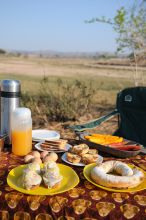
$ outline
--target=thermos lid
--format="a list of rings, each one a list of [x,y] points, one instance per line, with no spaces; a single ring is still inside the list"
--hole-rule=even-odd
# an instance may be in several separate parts
[[[12,113],[12,116],[13,120],[21,120],[19,121],[23,120],[27,120],[31,118],[31,112],[29,108],[22,107],[18,107],[20,108],[16,108]]]
[[[4,79],[6,80],[1,80],[0,83],[0,91],[3,92],[14,92],[15,93],[20,92],[21,86],[20,85],[20,81],[16,80]]]

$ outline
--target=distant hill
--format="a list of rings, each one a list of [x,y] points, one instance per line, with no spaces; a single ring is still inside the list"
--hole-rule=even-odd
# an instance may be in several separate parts
[[[80,58],[78,57],[89,58],[110,58],[123,57],[123,55],[117,55],[116,53],[104,52],[77,52],[79,51],[75,52],[65,52],[49,50],[32,51],[16,50],[11,50],[7,51],[7,53],[16,55],[20,54],[18,55],[26,55],[31,56],[31,55],[35,56],[44,57],[72,57],[76,58],[74,57]]]

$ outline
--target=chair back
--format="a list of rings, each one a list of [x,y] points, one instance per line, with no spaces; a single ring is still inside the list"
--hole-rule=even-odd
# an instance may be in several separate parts
[[[135,87],[131,88],[127,88],[118,93],[117,98],[116,106],[120,116],[119,126],[118,130],[114,133],[114,135],[118,135],[123,137],[127,139],[135,141],[146,146],[146,87]]]

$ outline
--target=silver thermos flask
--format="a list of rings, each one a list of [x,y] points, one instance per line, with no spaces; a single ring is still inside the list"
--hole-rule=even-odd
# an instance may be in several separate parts
[[[21,86],[19,81],[6,79],[7,80],[1,80],[0,83],[0,135],[6,135],[5,144],[10,145],[11,145],[11,114],[14,109],[18,107],[19,107],[20,99]]]

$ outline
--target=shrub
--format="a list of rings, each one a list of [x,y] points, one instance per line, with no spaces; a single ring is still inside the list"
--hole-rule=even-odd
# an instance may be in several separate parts
[[[49,78],[45,77],[41,80],[40,84],[40,88],[39,95],[37,96],[31,96],[27,94],[28,93],[22,95],[22,105],[26,106],[32,109],[33,117],[37,117],[37,121],[38,120],[42,123],[46,123],[51,120],[57,121],[61,121],[76,120],[81,116],[89,112],[92,107],[93,100],[94,98],[95,90],[93,87],[92,82],[88,82],[86,83],[82,81],[78,80],[75,80],[70,83],[65,82],[61,79],[57,79],[56,83],[55,84],[55,88],[53,89],[48,86]]]
[[[0,48],[0,54],[6,54],[6,51],[5,50]]]

